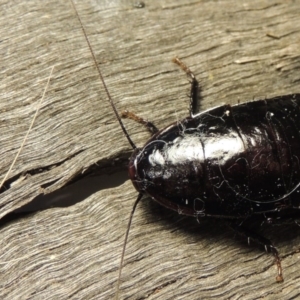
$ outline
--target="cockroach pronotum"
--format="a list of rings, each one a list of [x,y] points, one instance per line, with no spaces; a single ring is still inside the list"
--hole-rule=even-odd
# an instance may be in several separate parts
[[[191,81],[190,104],[190,113],[188,117],[172,124],[162,130],[158,130],[154,125],[130,112],[124,112],[119,115],[110,95],[96,60],[88,38],[73,2],[71,1],[84,34],[100,78],[112,108],[123,131],[133,150],[129,165],[129,176],[138,193],[129,221],[124,244],[119,272],[117,292],[118,293],[125,249],[132,217],[137,204],[143,195],[147,195],[160,204],[179,213],[197,218],[221,218],[226,220],[238,233],[263,246],[274,255],[277,266],[277,282],[283,282],[282,269],[278,252],[269,240],[243,227],[244,219],[262,220],[271,223],[280,224],[284,219],[295,220],[294,216],[299,213],[300,201],[300,146],[299,142],[300,132],[300,94],[285,95],[265,100],[258,100],[232,106],[228,105],[219,106],[196,114],[195,110],[198,100],[198,83],[194,75],[186,65],[178,58],[172,60],[183,69]],[[124,127],[121,117],[127,117],[144,125],[152,135],[143,148],[137,148]]]

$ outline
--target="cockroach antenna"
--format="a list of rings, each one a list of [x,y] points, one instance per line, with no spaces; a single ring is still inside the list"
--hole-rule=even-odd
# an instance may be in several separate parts
[[[120,262],[118,279],[117,283],[116,288],[115,300],[118,300],[119,298],[119,291],[121,280],[121,276],[123,264],[125,253],[127,242],[131,225],[134,213],[137,206],[143,195],[143,194],[144,193],[140,192],[132,208],[132,209],[128,223],[124,241],[123,246],[121,257],[121,261]]]
[[[84,35],[89,48],[95,65],[102,83],[103,85],[109,101],[111,105],[117,119],[128,141],[133,149],[137,148],[135,144],[133,142],[124,126],[122,121],[119,115],[111,97],[103,77],[95,56],[94,52],[92,48],[89,40],[82,22],[73,0],[70,0],[71,3],[76,14],[78,20],[81,26],[82,31]]]
[[[137,149],[136,145],[133,142],[124,126],[119,114],[118,113],[109,92],[95,57],[95,55],[85,30],[82,22],[75,5],[73,0],[70,0],[79,22],[92,56],[95,65],[104,88],[110,103],[112,107],[118,121],[123,131],[133,150]],[[121,277],[122,269],[127,242],[131,224],[136,207],[143,195],[143,192],[140,192],[133,206],[128,223],[124,241],[123,246],[120,263],[118,279],[117,281],[115,299],[119,299],[119,290],[121,281]],[[155,133],[157,130],[155,126],[150,122],[148,122],[130,113],[125,112],[121,115],[125,118],[133,119],[139,123],[140,123],[147,127],[150,132]]]

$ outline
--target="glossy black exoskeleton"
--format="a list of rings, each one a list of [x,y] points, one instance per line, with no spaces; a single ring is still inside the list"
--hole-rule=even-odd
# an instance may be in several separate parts
[[[151,196],[155,200],[166,207],[174,210],[181,214],[197,217],[203,216],[239,219],[259,214],[263,214],[267,217],[276,219],[281,216],[294,210],[299,211],[300,203],[300,107],[300,94],[277,97],[267,100],[261,100],[233,106],[227,105],[217,107],[189,117],[173,124],[153,135],[143,148],[135,151],[130,160],[129,171],[130,177],[136,189]]]
[[[230,220],[231,226],[241,234],[261,244],[273,253],[276,258],[278,269],[277,282],[283,281],[280,259],[276,250],[270,241],[248,230],[241,225],[244,219],[260,218],[272,223],[279,223],[282,218],[291,216],[299,212],[300,204],[300,142],[300,94],[287,95],[265,100],[260,100],[232,106],[224,105],[196,114],[194,110],[198,94],[197,90],[198,84],[193,74],[177,57],[174,62],[180,65],[185,72],[190,76],[192,83],[190,116],[155,133],[142,149],[135,149],[129,163],[129,175],[137,191],[141,194],[147,194],[154,200],[166,207],[182,214],[198,218],[205,217],[221,218]],[[140,122],[140,118],[129,116]]]
[[[244,219],[259,218],[269,223],[280,223],[283,218],[299,213],[300,203],[300,94],[293,94],[231,106],[224,105],[196,114],[195,110],[198,100],[198,83],[193,74],[178,58],[173,59],[187,74],[191,78],[190,116],[159,131],[153,124],[127,111],[122,113],[122,117],[130,118],[146,126],[153,135],[142,149],[137,148],[126,131],[109,93],[90,44],[74,4],[71,0],[84,34],[100,77],[113,110],[126,137],[134,150],[129,162],[129,176],[139,194],[132,210],[125,239],[119,272],[117,295],[119,288],[121,272],[127,239],[134,210],[143,195],[148,195],[160,204],[179,213],[198,218],[205,217],[222,218],[229,221],[232,228],[242,235],[262,245],[275,256],[278,269],[277,282],[283,281],[280,259],[277,251],[269,240],[243,227]]]

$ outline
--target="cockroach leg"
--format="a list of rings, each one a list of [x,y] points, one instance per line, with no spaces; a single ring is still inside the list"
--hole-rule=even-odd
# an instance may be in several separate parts
[[[179,65],[181,69],[185,72],[190,79],[191,81],[191,88],[189,97],[190,99],[190,106],[189,111],[190,117],[193,117],[196,113],[198,103],[199,99],[199,84],[195,76],[191,70],[177,57],[175,57],[172,61],[178,65]]]
[[[199,99],[199,84],[195,77],[193,73],[179,58],[175,57],[172,61],[181,67],[181,68],[187,75],[190,79],[191,81],[190,100],[190,107],[189,109],[190,117],[193,117],[196,113],[197,106]],[[133,113],[129,111],[125,110],[120,114],[121,118],[127,118],[135,121],[140,124],[141,124],[147,128],[151,135],[153,135],[159,131],[155,125],[151,122],[140,117]]]
[[[151,122],[140,117],[133,113],[126,110],[122,112],[121,111],[121,115],[120,113],[121,118],[127,118],[135,121],[140,124],[141,124],[146,127],[146,128],[150,133],[152,135],[158,132],[158,130],[156,126]]]
[[[278,253],[277,249],[273,246],[272,242],[266,238],[240,225],[235,222],[231,222],[229,225],[235,232],[241,236],[242,236],[247,238],[248,242],[252,241],[259,245],[263,246],[265,248],[266,252],[271,252],[275,258],[276,263],[277,267],[277,272],[276,281],[278,282],[282,282],[284,281],[282,271],[281,260]]]

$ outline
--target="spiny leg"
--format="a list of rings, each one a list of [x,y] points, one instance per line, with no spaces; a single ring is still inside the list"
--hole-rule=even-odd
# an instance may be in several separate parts
[[[282,282],[284,281],[282,271],[281,261],[278,252],[271,242],[271,241],[256,233],[240,225],[235,222],[228,223],[232,229],[241,236],[246,237],[249,245],[251,240],[252,241],[258,244],[263,246],[267,252],[269,251],[274,255],[277,266],[277,272],[276,281],[278,282]]]
[[[140,124],[141,124],[146,127],[147,130],[153,135],[158,132],[158,130],[156,126],[151,122],[140,117],[133,113],[126,110],[121,113],[121,118],[127,118],[135,121]]]
[[[191,80],[190,102],[190,110],[189,108],[190,117],[193,117],[196,113],[197,104],[199,99],[199,86],[198,82],[195,77],[195,76],[192,72],[179,58],[175,57],[173,60],[173,62],[180,66],[183,71],[188,75]],[[133,113],[126,110],[121,113],[121,118],[127,118],[135,121],[141,124],[146,127],[149,132],[153,135],[158,132],[158,130],[156,126],[151,122],[140,117]]]
[[[199,86],[198,82],[195,77],[195,76],[189,68],[177,57],[175,57],[172,61],[181,67],[181,68],[187,75],[191,80],[190,100],[190,110],[189,108],[190,117],[193,117],[196,113],[197,106],[199,99]]]

